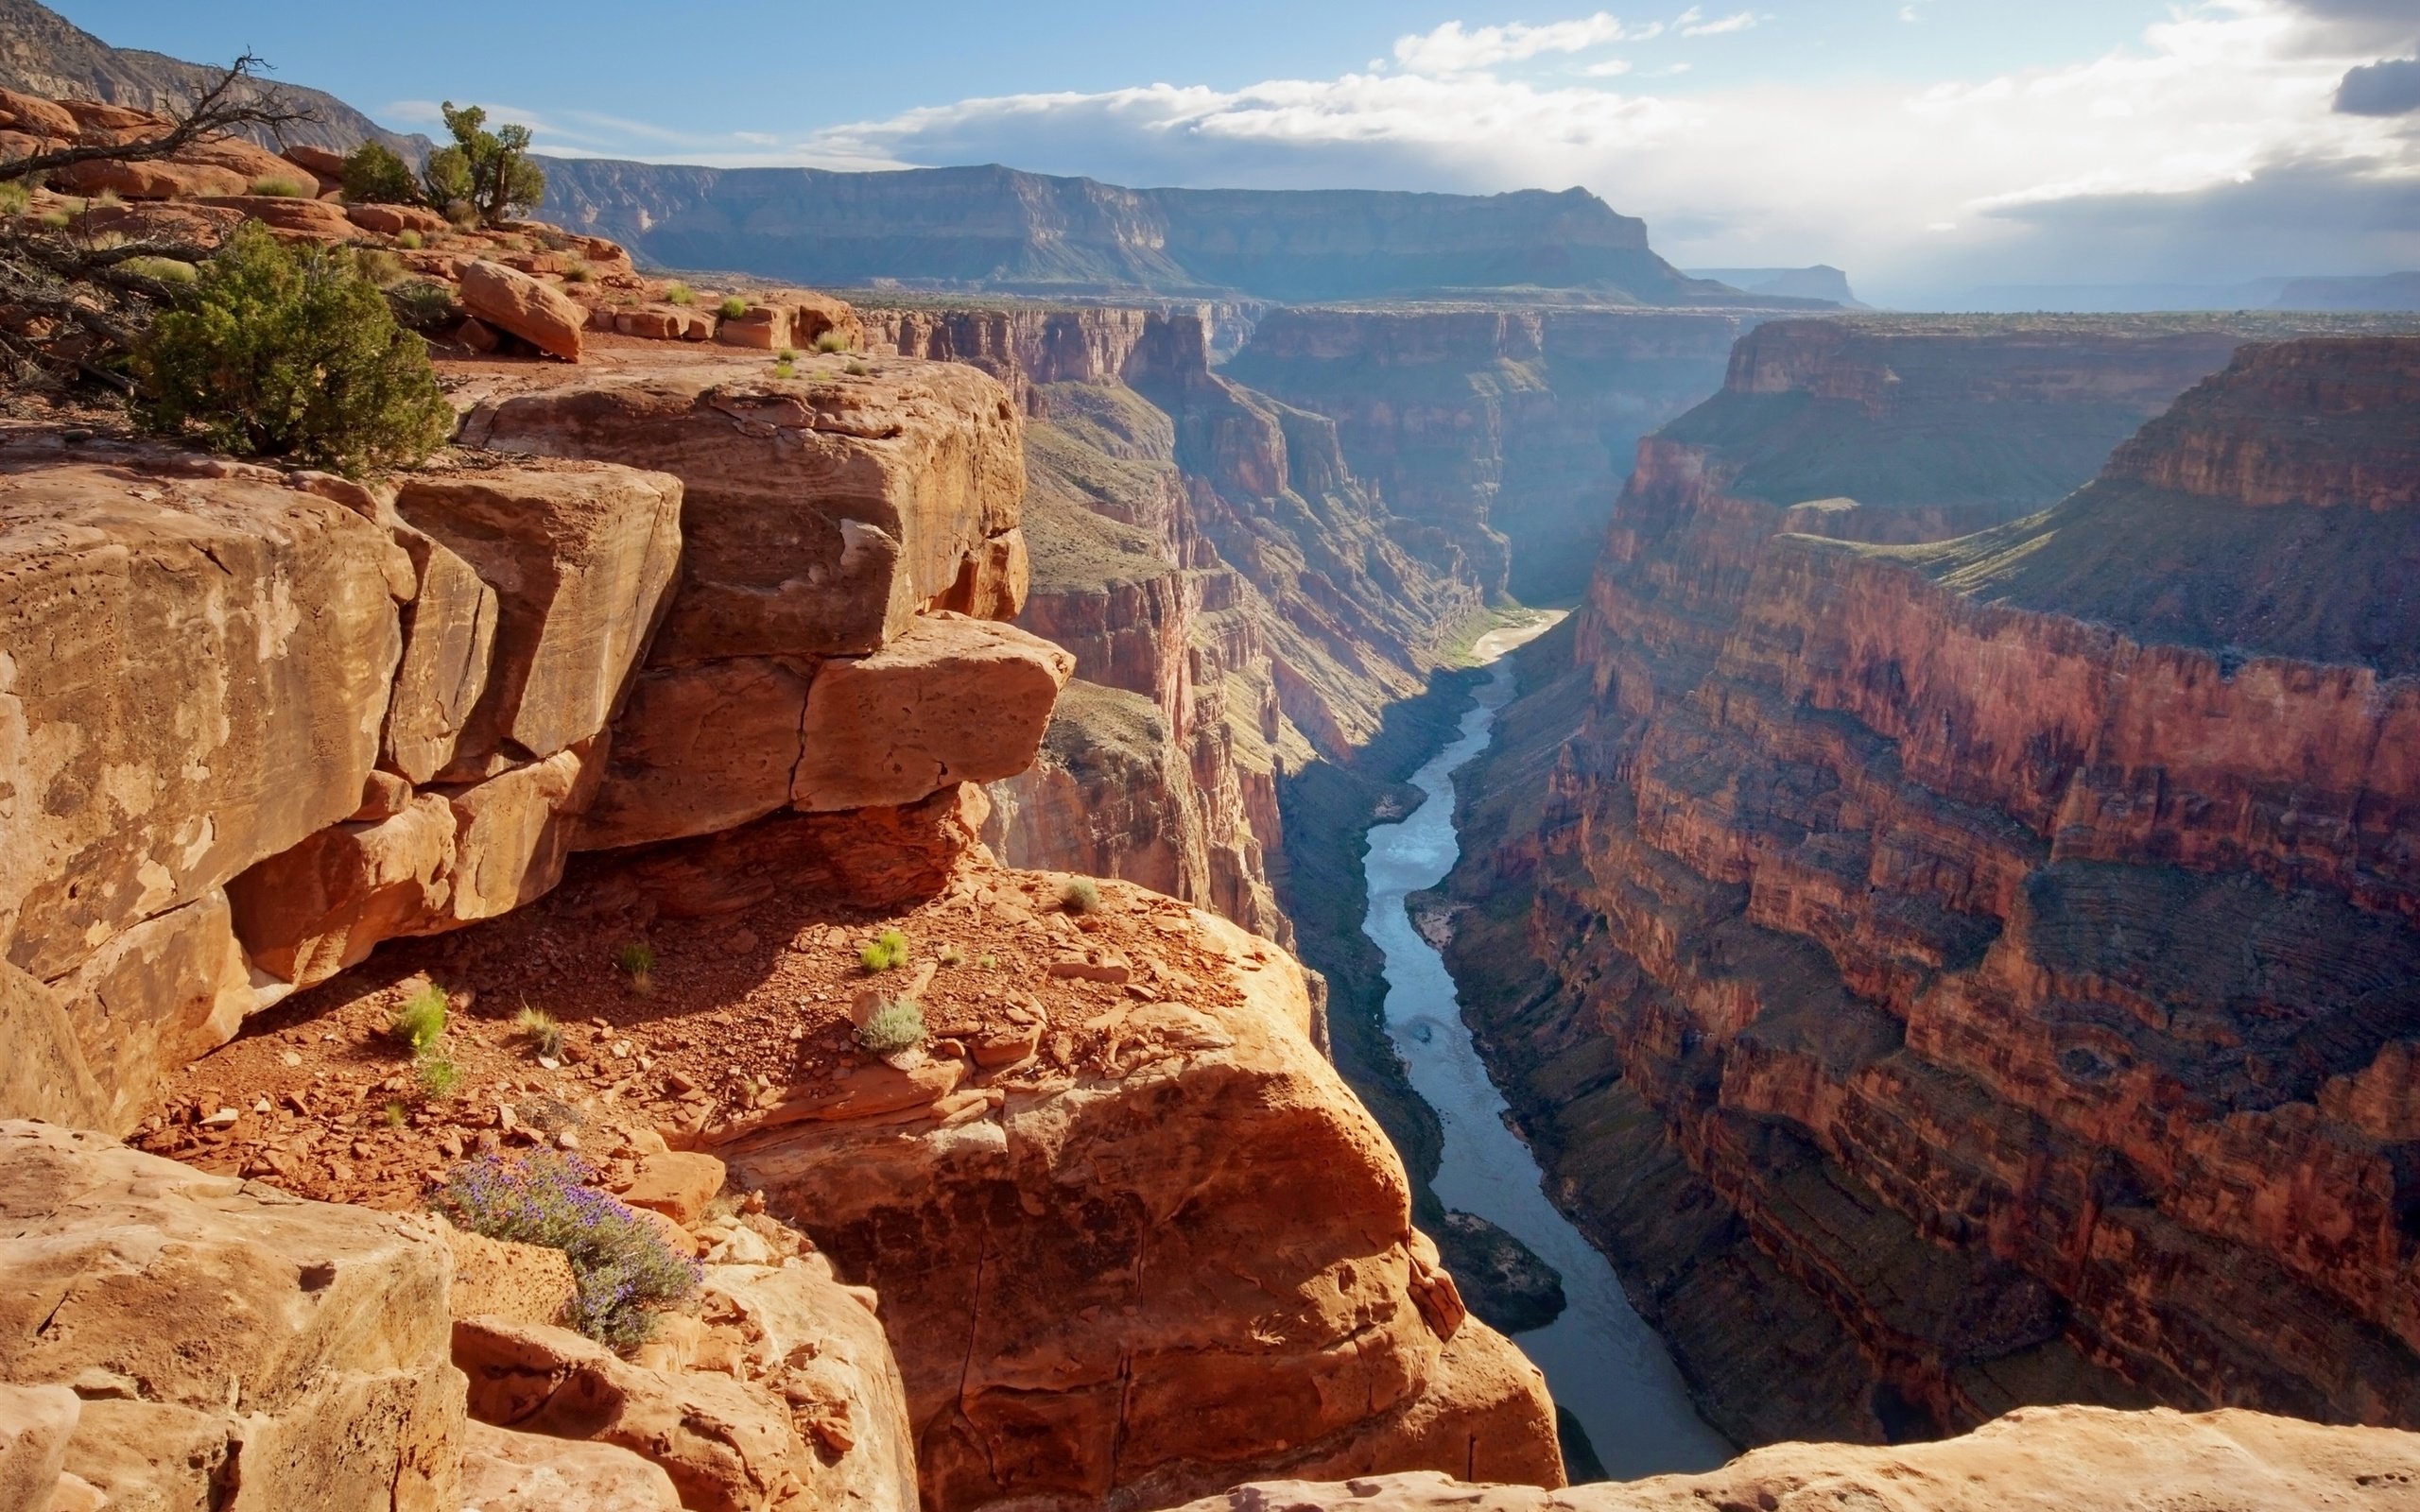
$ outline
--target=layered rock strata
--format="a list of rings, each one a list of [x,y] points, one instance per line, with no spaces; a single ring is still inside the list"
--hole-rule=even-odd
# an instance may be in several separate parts
[[[555,887],[574,851],[708,836],[776,813],[891,813],[1028,765],[1070,662],[1048,643],[956,609],[1007,615],[1023,595],[1017,416],[997,386],[964,368],[894,363],[884,378],[817,390],[822,409],[735,361],[631,369],[572,388],[522,391],[473,416],[466,437],[521,452],[517,462],[474,452],[374,490],[333,478],[27,430],[0,447],[10,659],[0,665],[0,812],[8,830],[0,899],[11,1016],[73,1031],[26,1060],[26,1110],[129,1129],[164,1075],[227,1040],[252,1011],[364,959],[382,939],[447,931],[523,906]],[[645,455],[698,478],[580,458],[529,456],[538,451]]]
[[[873,346],[976,366],[1006,382],[1028,412],[1028,538],[1035,589],[1018,621],[1076,655],[1080,691],[1061,703],[1038,765],[996,788],[991,840],[1010,861],[1126,877],[1211,907],[1274,939],[1291,937],[1268,870],[1280,840],[1276,778],[1320,752],[1341,757],[1374,733],[1384,706],[1418,688],[1451,625],[1474,604],[1469,589],[1421,563],[1395,539],[1407,529],[1347,472],[1325,422],[1214,377],[1206,354],[1208,312],[1026,307],[964,310],[918,308],[869,312],[864,322]]]
[[[1510,593],[1528,602],[1568,601],[1583,590],[1620,474],[1627,470],[1637,438],[1719,388],[1735,338],[1761,317],[1754,313],[1478,306],[1280,308],[1262,318],[1224,375],[1335,421],[1345,460],[1399,515],[1431,528],[1431,562],[1495,595]]]
[[[1818,1427],[1868,1438],[1977,1423],[2020,1402],[2061,1400],[2244,1405],[2338,1421],[2411,1425],[2420,1412],[2420,1337],[2401,1298],[2415,1263],[2408,1213],[2410,1013],[2420,960],[2408,855],[2415,808],[2399,597],[2375,574],[2416,549],[2399,455],[2420,416],[2411,339],[2308,340],[2251,348],[2118,451],[2100,479],[2044,514],[1942,545],[1883,548],[1787,534],[1755,546],[1714,464],[1678,489],[1649,441],[1577,633],[1577,669],[1515,707],[1474,823],[1492,837],[1455,883],[1470,901],[1452,951],[1490,1049],[1574,1208],[1664,1326],[1717,1423],[1751,1440]],[[1482,959],[1512,950],[1546,964],[1542,982],[1483,984]],[[1784,1412],[1756,1384],[1784,1368],[1824,1387]],[[1771,326],[1744,342],[1734,380],[1763,381]]]

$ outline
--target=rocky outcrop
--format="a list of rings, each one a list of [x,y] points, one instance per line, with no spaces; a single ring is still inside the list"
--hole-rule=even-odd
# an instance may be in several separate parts
[[[1550,1416],[1535,1369],[1485,1326],[1467,1322],[1431,1247],[1412,1230],[1401,1163],[1309,1040],[1313,1008],[1300,967],[1232,925],[1197,912],[1188,920],[1232,986],[1198,979],[1184,998],[1051,1014],[1059,1040],[1038,1066],[1036,1036],[959,1111],[928,1127],[900,1121],[926,1106],[956,1107],[963,1068],[944,1059],[929,1088],[900,1073],[894,1096],[784,1103],[717,1137],[736,1180],[799,1218],[846,1275],[875,1286],[904,1371],[927,1506],[1162,1504],[1232,1480],[1245,1464],[1344,1475],[1389,1464],[1496,1465],[1495,1474],[1544,1484],[1560,1480]],[[1131,944],[1097,971],[1109,994],[1138,967]],[[1149,897],[1119,887],[1110,907],[1152,913]],[[994,906],[1021,913],[1013,892]]]
[[[1719,387],[1735,338],[1759,317],[1726,311],[1683,314],[1643,310],[1421,306],[1286,308],[1264,315],[1223,374],[1335,421],[1347,464],[1382,495],[1394,515],[1426,528],[1406,542],[1439,567],[1497,596],[1509,593],[1529,602],[1569,599],[1584,587],[1616,486],[1639,438]]]
[[[2339,1507],[2350,1512],[2385,1512],[2407,1505],[2420,1483],[2420,1442],[2412,1435],[2371,1429],[2331,1428],[2235,1410],[2187,1417],[2170,1411],[2118,1413],[2084,1407],[2050,1407],[2017,1411],[1962,1438],[1893,1449],[1794,1443],[1754,1452],[1712,1473],[1544,1491],[1525,1486],[1472,1486],[1434,1475],[1373,1476],[1334,1486],[1287,1482],[1247,1486],[1189,1505],[1185,1512],[1694,1512],[1706,1507],[1789,1507],[1794,1512],[2126,1512],[2148,1505],[2195,1512],[2260,1507]]]
[[[394,1217],[295,1198],[255,1183],[203,1174],[92,1135],[13,1121],[0,1125],[0,1375],[14,1387],[55,1386],[68,1431],[58,1469],[99,1490],[112,1507],[381,1508],[395,1512],[453,1512],[462,1418],[462,1378],[451,1366],[445,1332],[447,1257],[436,1236]]]
[[[2119,449],[2100,479],[2043,514],[1940,545],[1893,547],[1754,532],[1778,507],[1728,493],[1768,432],[1676,470],[1677,442],[1647,442],[1578,633],[1578,669],[1517,705],[1474,823],[1507,841],[1475,855],[1454,885],[1468,901],[1452,951],[1488,1046],[1571,1204],[1664,1329],[1716,1423],[1751,1441],[1818,1429],[1866,1439],[1976,1423],[2030,1400],[2241,1404],[2342,1422],[2420,1422],[2420,1336],[2399,1299],[2415,1262],[2406,1213],[2411,1129],[2398,1114],[2420,955],[2408,856],[2416,808],[2400,592],[2362,563],[2408,558],[2413,530],[2394,453],[2420,415],[2410,340],[2302,341],[2251,348]],[[1862,388],[1872,369],[1794,366],[1767,326],[1743,343],[1734,390],[1813,381],[1858,405],[1908,403]],[[2107,392],[2125,366],[2100,351],[2073,385],[2043,371],[2031,387]],[[1516,950],[1544,964],[1547,981],[1484,983],[1487,956]],[[1757,1384],[1782,1369],[1824,1386],[1780,1411]]]

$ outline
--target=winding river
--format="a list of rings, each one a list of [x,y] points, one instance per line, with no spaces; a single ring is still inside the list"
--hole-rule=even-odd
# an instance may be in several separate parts
[[[1633,1310],[1607,1263],[1548,1201],[1530,1149],[1506,1125],[1507,1105],[1490,1080],[1461,1015],[1455,987],[1438,953],[1412,928],[1404,904],[1407,894],[1437,885],[1458,858],[1451,773],[1487,747],[1495,713],[1512,694],[1512,670],[1502,654],[1547,627],[1493,632],[1479,642],[1477,654],[1495,666],[1454,741],[1410,779],[1428,799],[1405,821],[1372,828],[1366,869],[1370,903],[1364,931],[1387,957],[1387,1026],[1419,1093],[1436,1109],[1443,1127],[1443,1158],[1434,1190],[1446,1207],[1476,1213],[1512,1232],[1561,1274],[1568,1306],[1554,1322],[1514,1340],[1544,1371],[1555,1401],[1578,1419],[1613,1479],[1713,1469],[1732,1456],[1732,1447],[1697,1416],[1664,1345]]]

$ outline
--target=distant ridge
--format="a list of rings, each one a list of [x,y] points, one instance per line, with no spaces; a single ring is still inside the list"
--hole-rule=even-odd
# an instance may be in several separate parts
[[[1650,249],[1643,221],[1620,215],[1586,190],[1522,191],[1488,197],[1392,192],[1137,189],[994,165],[863,173],[798,168],[714,169],[590,159],[547,159],[549,216],[626,244],[644,259],[671,267],[730,267],[804,283],[1058,295],[1131,292],[1243,295],[1288,302],[1412,297],[1444,298],[1513,289],[1586,292],[1602,302],[1656,305],[1770,303],[1684,274]]]
[[[0,0],[0,85],[40,96],[90,98],[155,112],[173,111],[189,101],[216,77],[216,67],[180,60],[154,52],[112,47],[34,0]],[[313,110],[319,120],[288,129],[282,144],[262,136],[265,146],[308,145],[345,150],[373,137],[415,158],[428,150],[426,139],[389,131],[332,94],[270,78],[265,81]],[[233,61],[233,51],[216,66]]]
[[[733,270],[816,285],[1062,297],[1158,295],[1283,301],[1527,297],[1592,304],[1826,309],[1834,304],[1777,288],[1750,295],[1683,273],[1650,249],[1645,225],[1582,189],[1478,196],[1368,191],[1138,189],[992,165],[856,173],[801,168],[717,168],[549,157],[543,217],[615,239],[655,267]],[[0,84],[39,94],[90,97],[157,112],[182,104],[212,77],[209,67],[103,43],[34,0],[0,0]],[[417,160],[428,140],[389,131],[332,94],[272,81],[317,111],[319,121],[288,132],[286,142],[346,149],[373,137]]]

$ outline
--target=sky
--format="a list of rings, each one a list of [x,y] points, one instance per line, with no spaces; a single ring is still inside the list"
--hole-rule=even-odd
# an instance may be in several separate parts
[[[1251,0],[1217,5],[700,0],[675,10],[631,0],[417,1],[409,11],[306,0],[67,0],[57,9],[107,42],[210,61],[251,48],[289,80],[327,89],[397,129],[433,129],[441,96],[535,125],[543,151],[686,163],[877,167],[990,163],[1137,185],[1392,188],[1482,193],[1581,185],[1647,222],[1654,248],[1681,266],[1841,266],[1867,298],[1906,307],[1955,301],[1980,284],[2229,284],[2264,277],[2420,270],[2420,0],[1766,0],[1753,5],[1380,5],[1362,0]]]

